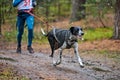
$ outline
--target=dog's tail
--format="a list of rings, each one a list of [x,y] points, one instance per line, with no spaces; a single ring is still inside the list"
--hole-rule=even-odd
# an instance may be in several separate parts
[[[47,35],[43,29],[41,27],[41,31],[44,36],[48,36]]]

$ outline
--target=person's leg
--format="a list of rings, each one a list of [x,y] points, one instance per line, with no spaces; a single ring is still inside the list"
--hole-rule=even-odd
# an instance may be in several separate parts
[[[32,50],[32,45],[33,35],[34,23],[34,17],[30,15],[30,16],[27,17],[26,22],[26,23],[28,27],[28,50],[30,53],[34,53],[33,48]]]
[[[15,52],[20,53],[21,53],[21,44],[22,36],[24,32],[24,25],[25,21],[22,17],[18,16],[17,19],[17,25],[16,23],[18,33],[17,34],[17,51]]]

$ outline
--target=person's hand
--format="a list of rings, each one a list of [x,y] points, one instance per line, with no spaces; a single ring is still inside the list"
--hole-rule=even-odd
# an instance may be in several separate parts
[[[14,0],[13,3],[14,8],[15,7],[24,0]]]
[[[33,5],[34,8],[37,4],[35,0],[32,5]]]

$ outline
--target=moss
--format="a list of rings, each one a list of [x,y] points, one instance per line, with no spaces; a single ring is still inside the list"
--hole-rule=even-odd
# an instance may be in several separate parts
[[[0,60],[5,60],[15,62],[17,61],[11,58],[4,57],[0,57]]]
[[[18,74],[17,70],[14,70],[16,69],[12,66],[7,64],[0,63],[0,80],[31,80],[27,78],[19,74]]]
[[[91,68],[96,71],[105,72],[111,72],[109,70],[105,70],[101,68],[95,67]]]

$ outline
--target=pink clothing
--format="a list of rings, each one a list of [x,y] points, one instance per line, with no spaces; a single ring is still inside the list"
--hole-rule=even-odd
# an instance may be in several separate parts
[[[17,7],[18,9],[18,10],[31,9],[33,8],[32,1],[33,0],[23,0],[20,4],[19,3]]]

